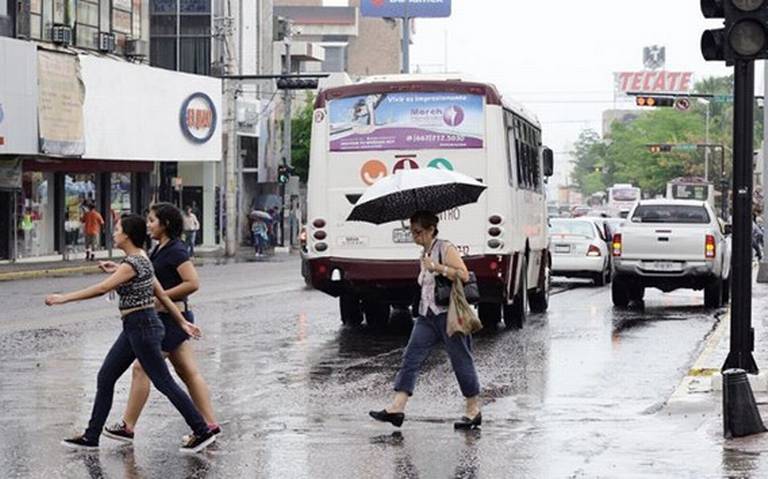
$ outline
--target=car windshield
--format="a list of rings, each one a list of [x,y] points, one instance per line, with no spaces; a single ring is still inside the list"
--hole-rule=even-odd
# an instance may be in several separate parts
[[[679,205],[644,205],[637,207],[632,216],[632,221],[638,223],[674,223],[697,224],[706,224],[710,222],[709,214],[703,206]]]
[[[585,221],[551,221],[550,235],[561,235],[582,236],[588,238],[594,238],[595,232],[592,223]]]

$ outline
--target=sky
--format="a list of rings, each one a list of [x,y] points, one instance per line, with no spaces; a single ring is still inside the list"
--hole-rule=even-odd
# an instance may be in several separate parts
[[[694,80],[729,74],[729,70],[721,62],[705,62],[701,56],[699,43],[703,29],[720,27],[717,20],[703,19],[699,0],[645,0],[641,2],[625,0],[544,0],[528,1],[506,0],[452,0],[452,17],[444,19],[417,19],[411,52],[412,71],[444,71],[447,51],[447,71],[466,73],[477,79],[494,83],[505,96],[519,102],[539,117],[542,124],[544,142],[555,151],[557,173],[555,183],[564,183],[573,143],[584,128],[592,128],[601,133],[603,111],[614,107],[613,72],[643,70],[642,54],[644,47],[654,45],[666,46],[667,71],[694,71]],[[620,100],[614,104],[620,108],[634,108],[633,100]],[[756,65],[758,80],[762,81],[763,65]],[[331,1],[326,4],[346,4],[344,0]]]

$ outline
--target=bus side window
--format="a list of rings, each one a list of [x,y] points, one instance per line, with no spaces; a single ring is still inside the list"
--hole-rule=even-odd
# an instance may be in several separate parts
[[[514,162],[516,157],[514,148],[515,148],[514,132],[513,125],[514,120],[512,114],[505,111],[505,122],[504,120],[506,135],[506,154],[507,158],[508,180],[510,186],[515,186],[514,169]]]

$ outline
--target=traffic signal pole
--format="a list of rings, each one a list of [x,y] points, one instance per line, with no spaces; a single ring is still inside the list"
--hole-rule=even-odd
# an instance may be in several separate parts
[[[766,180],[768,177],[768,105],[764,104],[763,111],[764,124],[763,139],[762,181],[763,203],[763,210],[762,214],[763,220],[763,229],[768,225],[768,184]],[[757,278],[757,283],[768,283],[768,259],[765,254],[765,247],[760,261]],[[768,95],[768,59],[764,63],[764,90]]]
[[[290,167],[292,163],[292,91],[286,88],[284,99],[284,106],[283,145],[284,149],[283,160],[283,165]],[[280,185],[280,196],[281,200],[280,215],[280,247],[285,246],[285,230],[286,188],[286,184],[281,182]],[[290,75],[292,70],[291,47],[292,26],[289,24],[285,40],[285,64],[282,72]]]
[[[730,351],[723,367],[723,371],[735,368],[744,370],[751,374],[758,374],[758,368],[752,353],[754,349],[754,331],[751,326],[752,286],[752,253],[751,244],[752,222],[751,214],[753,186],[753,150],[754,106],[754,60],[735,59],[734,63],[735,77],[733,162],[734,160],[733,183],[733,223],[731,281],[732,298]]]

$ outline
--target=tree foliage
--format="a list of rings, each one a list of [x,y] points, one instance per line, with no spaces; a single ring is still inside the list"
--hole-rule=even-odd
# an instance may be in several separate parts
[[[668,180],[681,176],[704,176],[705,149],[690,151],[673,150],[667,153],[651,153],[648,144],[702,144],[706,142],[706,126],[707,104],[692,99],[692,108],[684,113],[672,108],[660,108],[641,112],[638,118],[628,123],[614,123],[610,139],[601,139],[598,133],[593,130],[583,130],[574,146],[572,181],[586,196],[603,190],[616,183],[630,183],[640,187],[647,196],[664,194]],[[725,179],[730,178],[731,164],[733,103],[728,101],[710,101],[709,144],[725,144]],[[733,76],[725,77],[711,77],[698,82],[694,89],[695,93],[718,95],[733,95]],[[709,178],[717,184],[720,180],[721,159],[719,151],[710,153]],[[759,147],[763,130],[762,110],[755,108],[755,147]]]
[[[309,157],[311,138],[312,121],[314,110],[314,99],[311,95],[307,97],[306,102],[297,115],[293,117],[291,134],[292,138],[292,164],[296,175],[300,177],[301,181],[306,183],[309,171]]]

